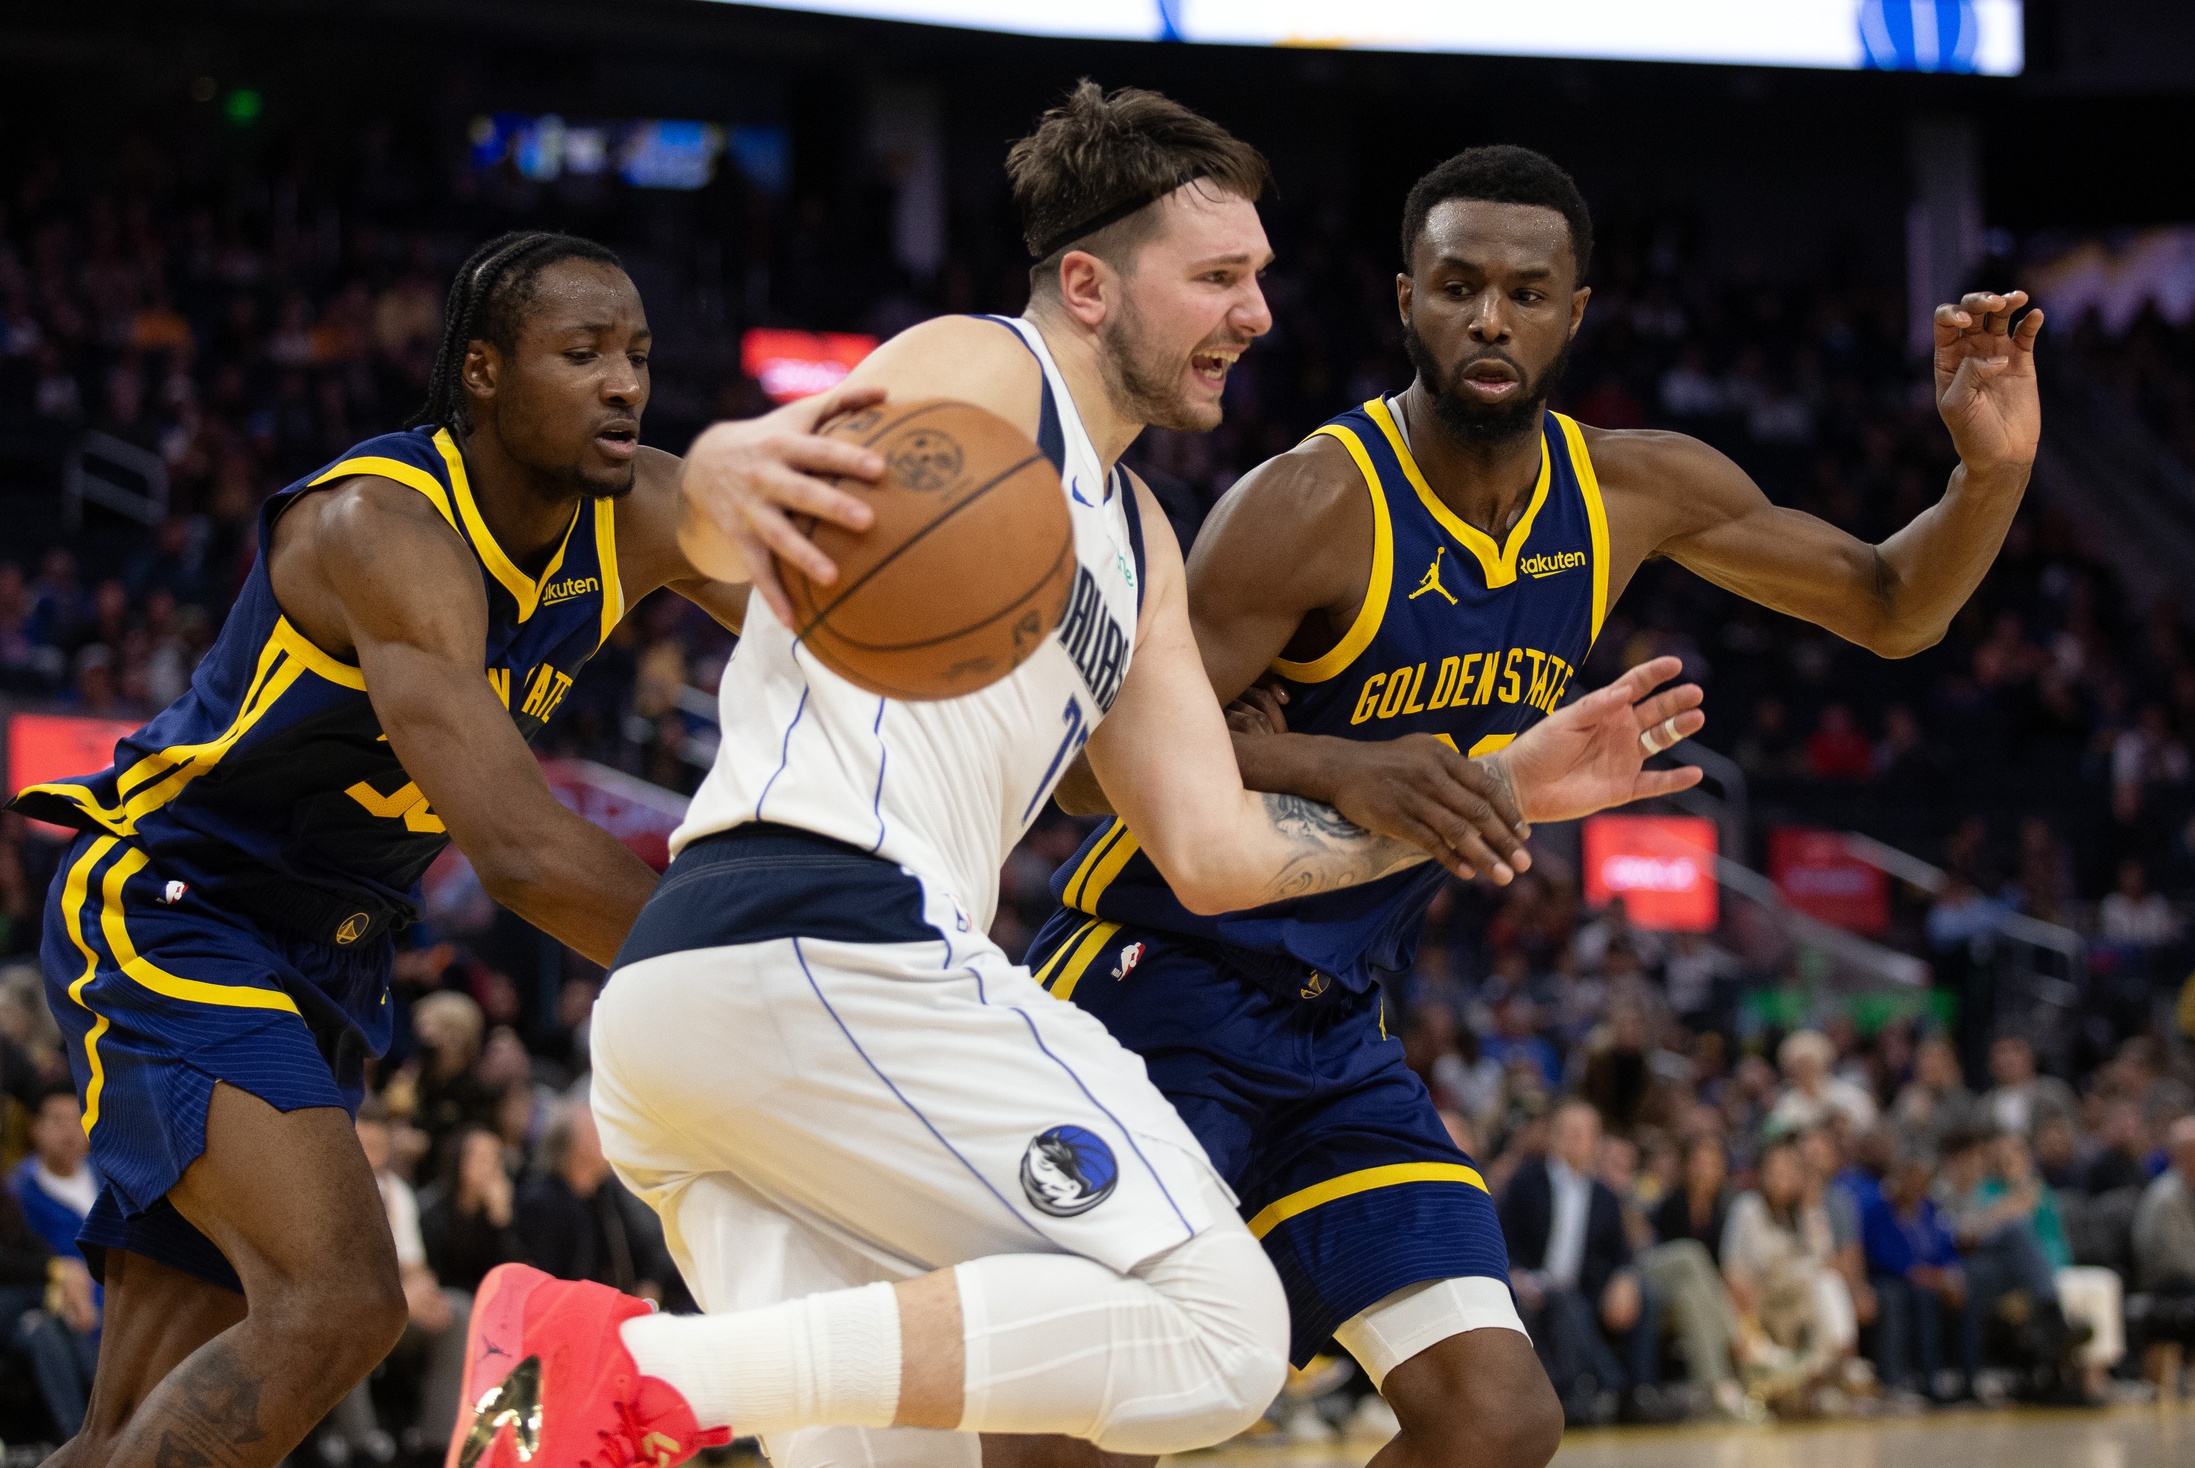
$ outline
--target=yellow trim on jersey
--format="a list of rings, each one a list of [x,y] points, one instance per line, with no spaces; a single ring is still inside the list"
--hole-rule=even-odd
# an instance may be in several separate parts
[[[1121,924],[1101,921],[1092,927],[1059,974],[1050,991],[1055,999],[1069,1002],[1082,976],[1101,953],[1111,938],[1120,931]]]
[[[599,567],[602,587],[601,634],[599,645],[606,642],[623,616],[625,607],[618,565],[616,538],[616,500],[605,497],[594,500],[595,552]]]
[[[476,553],[491,575],[509,592],[518,605],[520,623],[528,622],[538,607],[541,590],[561,564],[565,549],[582,512],[577,505],[554,559],[540,578],[532,580],[524,575],[501,548],[479,512],[461,456],[447,428],[437,430],[434,439],[449,472],[459,514]]]
[[[358,691],[366,691],[366,681],[361,668],[341,662],[315,644],[284,617],[279,617],[270,638],[270,645],[278,647],[302,664],[304,669],[329,682]]]
[[[1125,822],[1114,816],[1112,827],[1102,839],[1092,847],[1064,888],[1062,900],[1065,906],[1081,911],[1080,892],[1108,849],[1126,834]]]
[[[1461,519],[1429,488],[1384,400],[1376,398],[1364,404],[1365,411],[1378,424],[1420,501],[1436,521],[1480,562],[1489,589],[1507,586],[1515,581],[1517,557],[1529,539],[1532,526],[1549,493],[1552,476],[1552,460],[1541,434],[1542,460],[1535,490],[1521,518],[1510,532],[1506,544],[1498,547],[1489,535]]]
[[[336,479],[360,475],[383,477],[408,486],[426,497],[454,530],[459,526],[443,485],[427,471],[403,461],[379,456],[364,456],[341,461],[309,482],[308,487],[316,487]]]
[[[1092,867],[1083,883],[1080,896],[1075,905],[1083,911],[1094,914],[1106,890],[1134,855],[1140,851],[1140,843],[1122,822],[1122,835],[1112,842],[1102,858]]]
[[[1346,426],[1327,423],[1310,436],[1327,435],[1342,444],[1356,464],[1370,494],[1373,508],[1374,542],[1371,570],[1363,603],[1347,634],[1330,650],[1314,660],[1298,662],[1276,657],[1271,666],[1276,673],[1300,683],[1322,682],[1340,674],[1369,646],[1382,624],[1392,585],[1394,548],[1389,507],[1376,470],[1358,436]]]
[[[1518,736],[1511,734],[1490,734],[1476,741],[1468,752],[1469,758],[1479,758],[1505,747],[1514,741]]]
[[[1041,987],[1048,985],[1051,977],[1079,941],[1099,921],[1093,918],[1084,922],[1070,933],[1068,937],[1042,966],[1033,972],[1032,977]]]
[[[303,659],[288,655],[278,637],[271,637],[262,650],[253,679],[235,719],[217,739],[200,744],[172,746],[142,759],[117,780],[118,807],[103,807],[87,787],[71,784],[46,784],[27,787],[27,791],[50,793],[71,801],[96,822],[118,836],[134,836],[138,819],[172,801],[186,784],[212,769],[235,743],[242,738],[307,669]]]
[[[149,859],[141,849],[129,846],[106,872],[102,885],[101,929],[120,970],[140,986],[171,999],[229,1007],[299,1012],[295,1001],[279,990],[209,983],[173,975],[138,954],[128,934],[124,920],[123,889],[129,877],[148,865]]]
[[[1553,414],[1561,428],[1567,444],[1574,473],[1579,484],[1590,529],[1593,588],[1591,627],[1592,637],[1596,640],[1608,610],[1609,539],[1603,498],[1587,447],[1578,424],[1566,415]]]
[[[81,1125],[88,1138],[98,1121],[105,1072],[96,1045],[109,1027],[109,1018],[96,1012],[83,996],[83,990],[94,979],[98,957],[83,935],[83,909],[88,896],[90,870],[119,842],[117,837],[103,836],[95,840],[84,855],[71,867],[63,890],[62,907],[71,940],[86,962],[82,974],[68,987],[69,998],[94,1016],[94,1022],[84,1041],[89,1076]]]
[[[1248,1222],[1248,1230],[1260,1240],[1284,1222],[1330,1202],[1372,1190],[1418,1182],[1461,1182],[1489,1192],[1481,1174],[1468,1165],[1449,1163],[1419,1162],[1380,1166],[1349,1173],[1292,1193],[1267,1206]]]

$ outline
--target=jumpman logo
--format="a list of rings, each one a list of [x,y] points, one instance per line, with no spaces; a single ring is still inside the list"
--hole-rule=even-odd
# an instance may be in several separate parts
[[[1453,605],[1457,605],[1457,599],[1440,583],[1440,568],[1446,547],[1438,547],[1435,557],[1417,588],[1407,599],[1414,599],[1429,592],[1437,592]]]

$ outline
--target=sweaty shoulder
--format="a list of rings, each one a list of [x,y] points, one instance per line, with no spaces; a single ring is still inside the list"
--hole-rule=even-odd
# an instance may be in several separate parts
[[[1203,587],[1254,581],[1263,588],[1262,600],[1277,598],[1302,612],[1361,601],[1372,558],[1373,518],[1366,480],[1346,449],[1330,436],[1320,434],[1254,468],[1223,495],[1200,531],[1188,561],[1192,598]]]
[[[267,567],[277,601],[290,621],[326,652],[348,659],[355,651],[353,628],[362,620],[380,621],[402,607],[475,608],[484,623],[487,605],[476,560],[464,542],[423,494],[409,487],[375,475],[359,475],[305,495],[275,522]]]
[[[1034,438],[1039,426],[1041,374],[1036,358],[1014,330],[997,321],[971,316],[942,316],[910,327],[879,347],[854,370],[848,381],[883,386],[893,398],[947,397],[976,404],[1002,416]]]

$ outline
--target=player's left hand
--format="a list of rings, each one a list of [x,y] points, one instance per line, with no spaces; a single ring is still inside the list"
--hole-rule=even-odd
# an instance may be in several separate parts
[[[1934,311],[1934,372],[1939,411],[1951,433],[1960,458],[1970,471],[2016,471],[2024,474],[2035,458],[2040,432],[2040,407],[2034,363],[2035,346],[2044,319],[2041,310],[2030,311],[2015,323],[2013,318],[2029,303],[2024,290],[2005,293],[1977,292],[1966,294],[1957,305],[1939,305]]]
[[[1607,808],[1687,789],[1701,781],[1702,771],[1695,767],[1658,770],[1645,769],[1645,760],[1704,728],[1703,693],[1698,684],[1684,684],[1654,694],[1653,690],[1683,672],[1680,658],[1660,657],[1634,667],[1614,682],[1554,712],[1506,747],[1486,758],[1508,778],[1524,821],[1534,823],[1578,818]]]

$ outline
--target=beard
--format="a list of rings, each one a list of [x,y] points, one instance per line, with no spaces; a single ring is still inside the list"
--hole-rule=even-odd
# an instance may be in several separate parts
[[[1156,428],[1201,433],[1217,426],[1219,419],[1215,411],[1207,422],[1205,410],[1187,400],[1179,385],[1184,361],[1151,340],[1131,296],[1123,300],[1121,311],[1104,324],[1099,336],[1106,391],[1113,410],[1132,421]]]
[[[1505,443],[1539,432],[1548,400],[1565,375],[1571,352],[1571,342],[1567,337],[1556,357],[1536,376],[1523,374],[1522,365],[1502,354],[1522,375],[1519,393],[1513,401],[1489,404],[1469,398],[1458,388],[1463,371],[1485,353],[1462,361],[1446,376],[1410,320],[1403,325],[1405,351],[1428,395],[1436,418],[1460,443],[1483,446]]]

